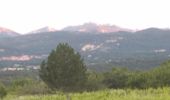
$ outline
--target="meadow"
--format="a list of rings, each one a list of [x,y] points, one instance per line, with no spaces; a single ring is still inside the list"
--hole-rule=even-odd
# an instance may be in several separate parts
[[[76,93],[70,93],[71,100],[170,100],[170,89],[169,87],[166,87],[162,88],[152,89],[152,88],[140,90],[138,89],[110,89],[102,90],[94,92],[90,92]],[[17,96],[9,95],[3,100],[66,100],[66,98],[65,94],[61,93],[57,93],[59,94],[47,95],[35,95],[21,96]]]

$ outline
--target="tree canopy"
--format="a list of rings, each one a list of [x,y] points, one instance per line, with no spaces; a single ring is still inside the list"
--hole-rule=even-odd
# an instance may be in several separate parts
[[[40,77],[50,88],[54,89],[58,89],[66,92],[71,91],[76,91],[80,89],[86,81],[87,78],[86,73],[86,66],[83,61],[83,60],[78,52],[75,52],[73,48],[66,43],[61,43],[55,48],[57,49],[52,50],[52,51],[49,55],[47,59],[42,62],[40,69]]]

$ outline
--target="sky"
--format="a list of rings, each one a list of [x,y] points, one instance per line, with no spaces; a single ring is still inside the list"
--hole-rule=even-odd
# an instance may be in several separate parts
[[[120,26],[124,28],[137,29],[142,29],[151,27],[166,28],[170,28],[170,14],[169,12],[170,8],[169,3],[170,5],[170,0],[0,0],[0,27],[3,27],[8,28],[17,32],[24,34],[36,29],[47,26],[53,27],[57,29],[61,29],[67,26],[72,25],[77,25],[82,24],[88,22],[93,22],[99,24],[107,24],[116,25]]]

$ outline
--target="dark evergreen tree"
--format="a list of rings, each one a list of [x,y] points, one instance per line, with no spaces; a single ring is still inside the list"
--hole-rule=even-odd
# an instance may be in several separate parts
[[[40,78],[52,89],[56,89],[61,90],[65,92],[75,91],[79,91],[86,81],[87,78],[86,73],[86,67],[79,53],[75,52],[73,48],[66,43],[60,43],[55,50],[52,50],[52,51],[48,57],[48,59],[47,60],[42,62],[40,70]]]

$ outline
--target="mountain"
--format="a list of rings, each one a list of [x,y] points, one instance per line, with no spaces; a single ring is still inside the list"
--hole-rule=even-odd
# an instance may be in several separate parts
[[[51,32],[58,31],[54,28],[52,28],[48,26],[35,30],[29,33],[33,34],[31,33],[35,34],[33,33],[38,33]]]
[[[86,34],[82,34],[80,32],[61,31],[51,32],[46,32],[39,34],[31,34],[19,36],[7,39],[0,42],[0,62],[1,66],[11,66],[15,64],[26,65],[39,65],[42,60],[46,58],[51,50],[55,48],[58,43],[65,42],[69,43],[76,51],[80,52],[86,63],[88,67],[92,69],[103,70],[110,70],[112,66],[123,66],[134,69],[140,69],[144,70],[152,68],[159,65],[166,60],[170,59],[170,45],[169,47],[170,39],[170,30],[165,30],[154,28],[150,28],[148,29],[142,30],[135,32],[127,32],[123,31],[111,33],[99,34],[91,34],[94,32],[82,32]],[[74,34],[76,33],[80,33],[80,34]]]
[[[70,31],[75,32],[73,31],[80,32],[93,32],[97,33],[95,32],[100,33],[109,33],[114,32],[125,31],[129,32],[132,31],[132,30],[119,27],[115,25],[111,25],[107,24],[100,25],[93,23],[84,23],[86,24],[75,26],[69,26],[63,29],[63,31]]]
[[[0,38],[11,37],[19,36],[19,34],[18,33],[6,28],[0,27]]]

